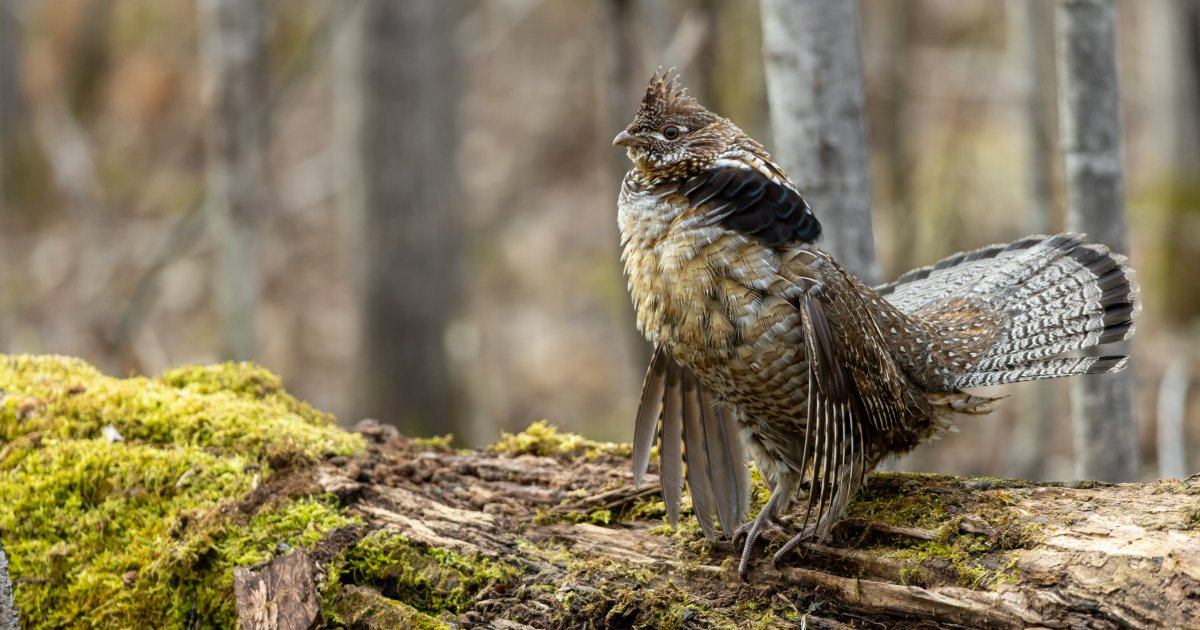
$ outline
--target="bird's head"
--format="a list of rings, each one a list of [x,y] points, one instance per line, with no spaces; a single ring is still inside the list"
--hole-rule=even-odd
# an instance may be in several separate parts
[[[663,74],[655,73],[648,84],[639,109],[631,123],[614,138],[613,144],[626,147],[627,154],[638,170],[651,177],[684,177],[709,167],[724,153],[746,136],[728,120],[707,110],[680,85],[678,78],[668,72]]]

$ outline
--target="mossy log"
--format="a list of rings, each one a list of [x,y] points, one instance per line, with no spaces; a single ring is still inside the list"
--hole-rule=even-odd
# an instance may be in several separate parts
[[[316,482],[368,525],[401,534],[414,545],[506,567],[505,578],[478,591],[456,620],[466,623],[509,622],[537,628],[614,627],[913,627],[1015,628],[1020,627],[1200,627],[1200,478],[1152,484],[1049,484],[908,474],[876,474],[829,545],[810,544],[775,568],[765,552],[744,583],[736,575],[735,552],[729,543],[708,544],[690,523],[675,533],[662,522],[662,507],[653,488],[633,489],[625,452],[620,448],[565,439],[542,424],[485,451],[457,451],[396,437],[371,444],[360,458],[320,464]],[[408,585],[392,585],[377,581],[382,597],[404,597]],[[770,544],[787,540],[781,532]]]
[[[745,583],[736,576],[735,551],[728,542],[708,543],[690,516],[677,532],[668,526],[654,485],[632,488],[628,446],[592,442],[539,423],[480,452],[456,450],[445,440],[411,440],[376,422],[360,423],[352,435],[284,393],[276,377],[252,365],[177,369],[157,379],[111,379],[74,360],[40,357],[0,357],[0,535],[11,562],[16,607],[24,627],[127,627],[153,621],[156,627],[310,628],[473,627],[517,628],[1044,627],[1200,627],[1200,478],[1150,484],[1049,484],[908,474],[876,474],[828,543],[807,545],[775,568],[765,548]],[[782,543],[783,533],[768,537],[767,547]]]

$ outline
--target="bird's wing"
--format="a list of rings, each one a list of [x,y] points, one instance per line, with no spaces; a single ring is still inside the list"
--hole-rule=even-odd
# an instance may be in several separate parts
[[[848,481],[856,485],[874,463],[866,446],[872,434],[886,433],[904,420],[906,407],[902,376],[881,341],[881,335],[864,305],[856,302],[855,292],[830,289],[829,281],[845,280],[839,268],[824,274],[828,281],[798,295],[796,306],[801,316],[808,367],[807,427],[801,465],[810,482],[809,507],[817,506],[816,522],[820,524],[826,507],[837,513],[841,508],[830,504],[835,500],[848,501],[848,494],[837,497],[838,485]]]
[[[635,428],[633,455],[635,485],[639,484],[648,467],[652,447],[657,434],[663,497],[669,519],[673,525],[677,524],[681,506],[685,464],[687,485],[692,496],[694,510],[706,537],[715,538],[714,513],[724,532],[731,532],[743,519],[748,506],[750,484],[745,452],[740,440],[734,414],[698,381],[691,371],[675,362],[666,350],[660,347],[654,353],[643,387]]]
[[[820,236],[821,226],[808,205],[798,192],[789,185],[776,181],[756,169],[749,167],[728,166],[706,170],[688,179],[678,190],[688,199],[689,205],[702,209],[709,224],[721,226],[736,232],[752,236],[765,246],[772,247],[798,242],[813,242]]]

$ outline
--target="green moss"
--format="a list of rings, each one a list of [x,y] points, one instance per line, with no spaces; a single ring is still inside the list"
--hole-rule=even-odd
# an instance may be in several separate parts
[[[630,520],[647,520],[662,519],[666,517],[666,508],[665,503],[661,498],[655,497],[637,501],[632,504],[626,513],[622,515],[622,521],[626,518]]]
[[[1195,505],[1187,513],[1185,524],[1190,528],[1194,528],[1200,525],[1200,505]]]
[[[847,511],[847,518],[860,519],[872,522],[902,527],[913,527],[936,529],[947,520],[950,510],[961,497],[951,492],[939,491],[952,479],[944,476],[912,473],[874,473],[863,490],[854,497]]]
[[[454,438],[453,434],[445,434],[447,435],[428,437],[421,437],[413,438],[413,442],[417,444],[422,445],[441,450],[449,451],[452,450],[452,443]]]
[[[757,465],[750,467],[751,490],[748,514],[756,514],[764,508],[771,494],[761,473]]]
[[[584,522],[596,525],[610,525],[613,521],[613,514],[611,510],[607,509],[598,509],[588,513],[574,512],[568,513],[562,520],[566,522],[575,523],[580,523]],[[549,522],[553,519],[547,518],[541,522]]]
[[[1017,501],[1011,489],[1023,487],[1027,482],[981,478],[961,480],[937,475],[906,473],[876,473],[865,488],[852,502],[847,512],[848,518],[901,527],[931,530],[937,532],[937,539],[930,541],[911,539],[896,538],[881,549],[884,556],[908,562],[900,571],[900,579],[907,584],[929,586],[949,578],[960,586],[990,589],[1015,578],[1012,550],[1033,546],[1042,534],[1042,525],[1021,520],[1014,511],[1005,509]],[[986,522],[989,532],[987,536],[960,532],[960,522],[969,509],[970,513]]]
[[[337,591],[337,597],[333,607],[339,617],[339,623],[349,627],[393,628],[406,628],[414,630],[446,630],[455,627],[433,616],[423,613],[411,606],[385,597],[370,589],[349,585]]]
[[[574,433],[563,433],[544,419],[534,423],[524,431],[514,434],[503,432],[500,441],[488,447],[489,452],[512,456],[524,455],[582,457],[592,459],[604,455],[609,455],[626,458],[631,457],[631,445],[601,442],[590,440]]]
[[[111,379],[80,360],[60,357],[0,356],[0,532],[10,556],[12,577],[18,580],[15,603],[30,626],[67,626],[134,627],[152,619],[164,626],[233,625],[232,567],[270,560],[280,543],[294,547],[313,543],[334,528],[352,522],[330,497],[281,498],[268,504],[239,508],[238,500],[271,477],[273,466],[287,464],[285,457],[304,459],[356,452],[362,448],[361,438],[335,428],[330,418],[283,392],[277,377],[257,366],[228,364],[175,370],[159,378]],[[125,440],[110,443],[102,433],[110,424]]]
[[[902,583],[921,586],[933,586],[935,581],[929,570],[930,567],[944,567],[951,572],[959,586],[976,589],[992,589],[1003,583],[1016,579],[1014,565],[1015,559],[1004,552],[998,552],[985,537],[967,534],[952,537],[948,540],[927,541],[909,548],[891,552],[888,556],[912,562],[900,571]]]
[[[208,448],[224,455],[239,455],[262,461],[276,453],[297,453],[312,457],[331,454],[350,454],[363,448],[361,437],[335,428],[330,415],[316,411],[283,391],[276,376],[255,364],[225,364],[172,370],[159,379],[141,378],[118,379],[105,376],[78,359],[38,356],[0,357],[0,387],[5,393],[0,411],[0,439],[9,442],[28,435],[69,440],[101,437],[104,426],[111,425],[129,442]],[[20,453],[10,453],[0,467],[12,467]]]
[[[371,533],[343,553],[340,582],[375,588],[384,596],[401,602],[422,612],[435,615],[442,612],[458,614],[467,610],[477,594],[485,588],[508,584],[521,572],[517,569],[481,556],[467,557],[444,549],[430,548],[411,542],[399,534],[378,530]]]
[[[606,579],[593,582],[589,575],[595,568],[582,568],[576,563],[572,576],[562,583],[575,585],[582,584],[586,586],[562,592],[559,597],[561,608],[557,617],[559,627],[633,628],[637,629],[678,630],[689,626],[690,621],[704,619],[714,621],[689,600],[688,594],[672,583],[660,580],[648,572],[642,576],[631,575],[634,587]],[[715,627],[727,627],[724,623]]]

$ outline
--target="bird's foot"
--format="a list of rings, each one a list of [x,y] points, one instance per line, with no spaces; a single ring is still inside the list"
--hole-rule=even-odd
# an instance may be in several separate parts
[[[744,536],[745,540],[738,567],[738,575],[743,582],[748,581],[747,576],[750,557],[754,544],[761,535],[765,528],[765,523],[766,519],[761,515],[739,529],[734,538],[735,545],[740,536]]]
[[[772,562],[777,569],[781,561],[785,556],[801,544],[815,538],[818,526],[815,524],[807,527],[788,541],[774,554]]]
[[[787,525],[777,516],[764,509],[756,518],[742,525],[734,532],[733,543],[736,548],[739,539],[745,538],[738,568],[738,576],[746,582],[751,555],[754,545],[764,532],[769,529],[777,531],[786,531]]]
[[[777,515],[767,514],[765,517],[761,515],[749,521],[745,522],[733,531],[731,541],[734,547],[741,545],[740,541],[748,538],[752,530],[758,525],[759,530],[753,535],[756,540],[761,534],[769,530],[782,532],[789,530],[789,524]],[[765,519],[765,523],[758,522]]]

